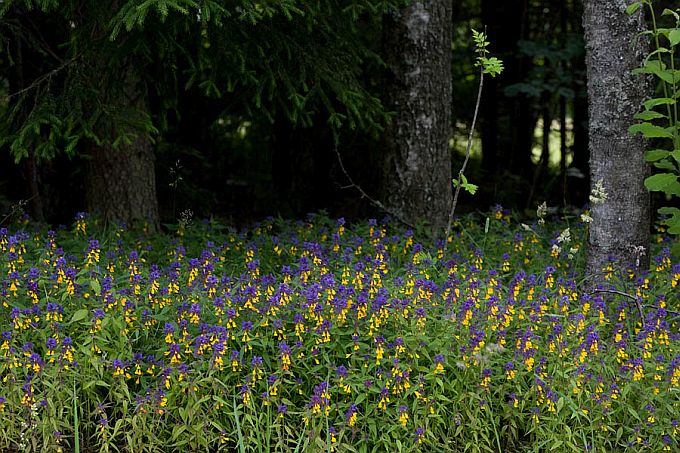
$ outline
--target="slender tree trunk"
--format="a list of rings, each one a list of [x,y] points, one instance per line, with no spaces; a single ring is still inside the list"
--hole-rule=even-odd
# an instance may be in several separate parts
[[[592,203],[590,234],[588,246],[587,270],[590,275],[599,275],[612,256],[623,266],[636,262],[643,267],[648,266],[648,251],[650,240],[650,196],[643,184],[644,179],[649,173],[649,168],[643,157],[646,142],[639,136],[630,135],[626,130],[634,122],[633,115],[640,110],[642,103],[650,93],[648,80],[631,74],[631,70],[640,66],[647,49],[646,40],[639,38],[639,33],[646,29],[642,10],[633,15],[626,15],[627,0],[585,0],[584,5],[584,23],[586,43],[586,61],[588,77],[590,160],[591,188],[601,180],[608,195],[604,203]],[[641,257],[639,251],[643,247],[646,254]]]
[[[24,164],[24,172],[25,174],[30,197],[30,214],[33,219],[39,222],[45,222],[45,216],[43,204],[43,198],[40,189],[40,169],[35,152],[31,149],[29,152]]]
[[[446,0],[415,1],[385,21],[385,27],[390,79],[387,84],[387,105],[397,113],[385,132],[385,160],[384,200],[388,208],[409,223],[414,224],[422,220],[426,221],[435,229],[441,229],[446,226],[452,193],[450,149],[448,145],[451,129],[451,57],[452,15],[451,2]]]

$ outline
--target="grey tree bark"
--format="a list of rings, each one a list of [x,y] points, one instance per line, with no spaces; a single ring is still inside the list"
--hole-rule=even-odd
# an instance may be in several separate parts
[[[86,201],[88,210],[99,215],[106,221],[120,221],[129,225],[144,223],[150,232],[156,231],[160,224],[155,172],[155,154],[148,132],[134,122],[148,113],[148,103],[139,86],[139,78],[134,69],[129,67],[122,69],[119,80],[103,80],[101,86],[101,95],[111,112],[120,112],[100,123],[98,133],[105,138],[101,146],[91,141],[88,152],[89,161],[86,179]],[[114,139],[126,133],[134,135],[133,139],[116,147],[110,145]]]
[[[120,221],[130,225],[142,222],[146,224],[149,231],[156,231],[159,225],[159,216],[155,177],[154,152],[148,137],[139,137],[129,145],[125,144],[115,149],[110,145],[98,146],[93,144],[90,148],[86,189],[86,199],[89,211],[97,214],[107,221]]]
[[[448,143],[451,127],[451,63],[452,9],[451,2],[446,0],[414,1],[386,21],[385,32],[387,56],[386,60],[390,70],[386,88],[386,104],[396,115],[386,129],[384,143],[385,158],[384,191],[383,198],[387,207],[407,222],[413,224],[425,220],[434,229],[445,229],[452,195],[451,160]]]
[[[647,41],[638,36],[646,28],[641,10],[633,15],[625,14],[628,0],[585,0],[583,21],[585,30],[587,74],[588,82],[590,171],[591,189],[601,180],[608,195],[604,203],[591,203],[591,223],[587,254],[587,275],[599,275],[612,257],[622,266],[630,264],[647,267],[649,262],[648,253],[640,254],[641,246],[647,252],[650,241],[650,196],[643,183],[650,170],[643,157],[645,142],[639,135],[633,136],[626,131],[635,121],[633,115],[641,109],[642,102],[651,94],[649,80],[631,74],[632,70],[639,67],[647,51]]]

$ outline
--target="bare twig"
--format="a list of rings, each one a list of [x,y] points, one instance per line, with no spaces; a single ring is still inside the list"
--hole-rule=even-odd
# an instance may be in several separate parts
[[[597,293],[607,293],[614,294],[626,297],[634,300],[638,310],[643,327],[645,327],[645,319],[642,305],[640,302],[640,298],[624,292],[622,291],[610,289],[594,289],[589,295]]]
[[[587,295],[591,295],[597,293],[606,293],[615,294],[630,298],[630,299],[634,300],[638,300],[638,297],[632,295],[628,293],[622,291],[610,289],[596,289],[591,292]]]
[[[341,188],[354,188],[359,191],[363,198],[365,198],[374,205],[396,219],[396,220],[410,228],[415,229],[416,227],[396,213],[385,206],[384,204],[368,195],[362,188],[362,187],[355,183],[346,169],[342,160],[341,155],[336,144],[334,147],[340,167],[345,176],[348,180],[350,184],[348,186],[344,186]]]
[[[35,195],[27,199],[20,200],[12,205],[8,214],[0,220],[0,225],[4,224],[7,220],[14,216],[18,212],[23,211],[24,206],[26,206],[30,201],[36,197]]]
[[[79,58],[79,55],[75,55],[70,59],[60,65],[56,68],[44,74],[37,78],[29,85],[21,89],[7,95],[5,95],[3,100],[6,102],[12,98],[34,89],[47,80],[51,79],[55,75],[63,70],[70,65]]]
[[[680,312],[675,311],[666,309],[667,308],[663,308],[665,311],[670,314],[676,316],[680,315]],[[654,305],[645,305],[642,307],[647,308],[655,309],[657,310],[662,309],[662,307],[661,307]]]

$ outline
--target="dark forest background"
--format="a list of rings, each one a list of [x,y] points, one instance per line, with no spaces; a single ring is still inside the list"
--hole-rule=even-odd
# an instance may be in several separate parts
[[[286,19],[244,21],[247,33],[234,28],[227,43],[202,26],[167,31],[182,24],[151,19],[155,13],[150,13],[144,25],[105,43],[83,71],[92,80],[112,69],[107,64],[126,52],[137,55],[138,49],[125,48],[132,42],[147,42],[140,60],[134,61],[135,75],[145,82],[148,109],[142,126],[151,132],[160,220],[173,224],[186,209],[198,217],[219,217],[236,226],[270,215],[296,218],[317,210],[351,219],[385,215],[358,192],[340,168],[339,154],[349,175],[365,192],[380,200],[383,195],[384,177],[381,171],[385,124],[389,121],[389,109],[378,111],[366,121],[334,121],[338,95],[351,86],[306,103],[302,113],[285,107],[292,94],[282,91],[258,101],[256,87],[270,83],[256,68],[268,69],[279,82],[289,75],[294,82],[306,77],[295,58],[282,58],[285,42],[306,42],[309,46],[295,48],[311,67],[334,59],[332,35],[320,35]],[[475,196],[463,195],[461,211],[484,210],[495,204],[522,212],[546,200],[549,206],[581,207],[587,202],[588,174],[587,100],[581,0],[454,0],[452,27],[452,99],[451,164],[456,173],[463,160],[467,136],[472,119],[478,78],[470,29],[487,30],[492,54],[504,61],[505,70],[499,77],[487,78],[467,179],[481,187]],[[24,208],[32,218],[56,224],[71,222],[76,212],[88,210],[88,172],[92,164],[87,131],[49,123],[64,109],[62,89],[57,100],[54,88],[68,84],[72,73],[68,65],[89,51],[87,38],[69,36],[68,24],[76,28],[78,2],[67,2],[73,8],[60,14],[20,5],[4,11],[0,32],[5,39],[0,56],[0,108],[3,136],[0,142],[0,213],[9,213],[19,200],[28,200]],[[382,62],[386,37],[384,22],[389,13],[358,12],[352,37],[363,50],[355,76],[367,93],[385,102],[385,68]],[[40,117],[31,139],[21,141],[19,125],[35,120],[29,102],[50,105],[63,102]],[[230,71],[239,61],[259,60],[250,74],[257,82],[245,84],[242,72],[230,80]],[[79,93],[87,102],[106,104],[105,96],[83,84]],[[80,54],[63,44],[71,39],[84,39]],[[102,77],[102,83],[110,78],[126,79],[125,72]],[[671,0],[660,2],[660,8],[673,6]],[[269,49],[269,53],[256,54],[253,49]],[[361,109],[356,118],[369,113]]]

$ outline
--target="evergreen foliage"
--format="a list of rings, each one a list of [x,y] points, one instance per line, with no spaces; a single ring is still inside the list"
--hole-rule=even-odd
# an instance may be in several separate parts
[[[299,2],[291,0],[259,2],[249,0],[236,2],[165,0],[98,2],[9,0],[0,5],[0,37],[9,44],[3,53],[3,78],[9,80],[8,95],[2,104],[1,145],[9,147],[16,160],[26,157],[31,149],[40,158],[50,158],[63,151],[72,156],[83,137],[100,144],[130,143],[137,134],[157,135],[167,123],[169,115],[180,115],[176,102],[181,91],[198,87],[205,96],[225,100],[226,108],[238,107],[247,114],[262,113],[271,120],[280,112],[295,123],[310,124],[313,115],[322,111],[331,126],[378,130],[388,117],[380,101],[362,77],[362,66],[370,61],[380,64],[380,59],[370,47],[370,30],[379,30],[380,17],[398,7],[402,1],[342,1]]]

